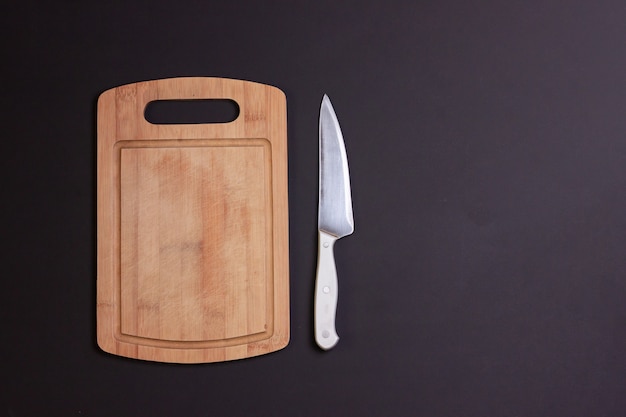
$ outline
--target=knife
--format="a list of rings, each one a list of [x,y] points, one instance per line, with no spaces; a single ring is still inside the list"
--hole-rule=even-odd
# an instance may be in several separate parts
[[[314,317],[315,337],[316,342],[322,349],[327,350],[335,346],[339,339],[335,327],[335,319],[338,295],[338,282],[333,250],[335,241],[354,232],[354,224],[349,173],[346,152],[343,137],[336,114],[328,96],[324,95],[321,103],[319,125],[319,198],[318,221],[319,242],[317,271],[315,287]]]

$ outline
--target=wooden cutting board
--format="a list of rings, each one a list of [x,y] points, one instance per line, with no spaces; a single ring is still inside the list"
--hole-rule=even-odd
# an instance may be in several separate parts
[[[201,77],[184,77],[134,83],[107,90],[98,99],[97,194],[98,245],[97,260],[97,334],[99,346],[106,352],[127,357],[161,362],[198,363],[234,360],[268,353],[284,348],[289,340],[289,295],[286,100],[283,92],[272,86],[238,80]],[[231,99],[239,105],[239,117],[230,123],[194,124],[152,124],[143,117],[146,106],[154,100]]]

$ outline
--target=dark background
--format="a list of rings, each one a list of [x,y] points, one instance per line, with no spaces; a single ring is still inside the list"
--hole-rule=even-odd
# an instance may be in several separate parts
[[[491,1],[487,0],[355,1],[41,1],[5,2],[0,19],[3,64],[0,68],[2,219],[0,314],[2,318],[0,416],[511,416],[626,416],[626,10],[623,1]],[[245,79],[274,85],[285,91],[288,103],[291,302],[291,343],[282,351],[255,358],[218,364],[174,365],[125,359],[103,353],[96,345],[95,102],[102,91],[125,83],[177,76],[216,76]],[[323,93],[330,95],[343,129],[351,171],[356,232],[335,246],[341,283],[337,327],[342,341],[326,354],[315,347],[312,336],[312,299],[317,250],[317,127],[319,106]]]

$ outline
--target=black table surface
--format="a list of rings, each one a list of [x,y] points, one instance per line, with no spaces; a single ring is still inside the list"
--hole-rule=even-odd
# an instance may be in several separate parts
[[[108,1],[23,1],[4,5],[0,17],[2,56],[0,94],[2,122],[2,283],[0,313],[2,320],[0,414],[7,416],[511,416],[626,416],[626,9],[621,1],[392,1]],[[181,76],[219,76],[276,85],[286,93],[288,106],[291,341],[279,352],[239,361],[194,365],[166,364],[120,358],[100,351],[96,343],[96,99],[102,91],[129,82]],[[342,340],[327,353],[315,347],[312,329],[313,288],[317,254],[318,111],[323,94],[329,94],[341,122],[350,164],[356,231],[335,245],[340,282],[337,327]]]

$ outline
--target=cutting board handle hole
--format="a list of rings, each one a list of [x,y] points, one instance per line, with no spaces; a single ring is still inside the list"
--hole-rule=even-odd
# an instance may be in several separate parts
[[[144,112],[144,116],[147,121],[153,124],[199,124],[228,123],[237,119],[239,115],[240,111],[239,105],[233,100],[227,99],[178,99],[174,100],[158,100],[152,101],[147,104]]]

